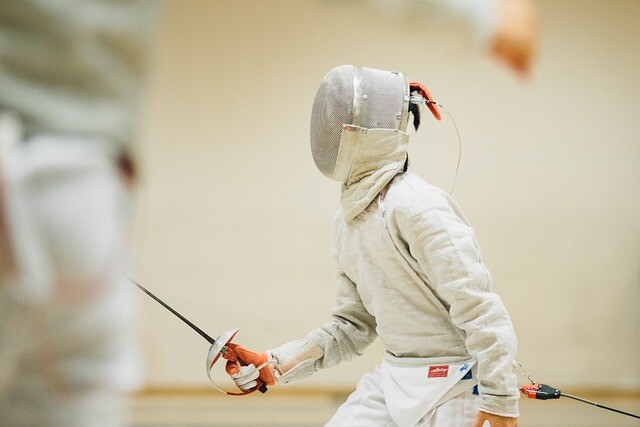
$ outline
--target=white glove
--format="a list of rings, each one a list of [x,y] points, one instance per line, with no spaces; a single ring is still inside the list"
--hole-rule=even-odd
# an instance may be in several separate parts
[[[231,375],[231,377],[235,383],[238,388],[244,392],[249,391],[257,387],[257,380],[260,374],[259,370],[252,364],[244,366],[238,366],[239,370],[236,374]]]

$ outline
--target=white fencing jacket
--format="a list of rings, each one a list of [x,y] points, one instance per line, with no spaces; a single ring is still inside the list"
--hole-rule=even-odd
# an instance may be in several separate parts
[[[471,358],[476,359],[482,410],[504,416],[517,416],[519,395],[512,365],[516,350],[516,338],[509,315],[499,297],[492,292],[492,279],[482,260],[473,230],[459,207],[448,194],[424,181],[416,174],[402,171],[406,157],[407,135],[398,130],[369,129],[354,146],[357,154],[339,155],[338,162],[348,158],[350,172],[342,190],[342,206],[333,219],[333,241],[337,286],[337,301],[331,321],[308,334],[306,338],[292,342],[270,351],[279,364],[297,365],[282,376],[283,383],[296,381],[312,374],[315,370],[330,367],[359,355],[378,336],[390,354],[396,357],[424,358],[428,364],[457,363]],[[322,351],[317,358],[313,350],[319,347]]]

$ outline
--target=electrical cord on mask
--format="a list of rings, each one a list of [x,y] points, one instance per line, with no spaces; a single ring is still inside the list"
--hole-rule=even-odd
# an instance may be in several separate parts
[[[456,184],[461,161],[462,147],[461,136],[457,125],[450,112],[442,105],[426,98],[415,90],[411,95],[409,105],[409,110],[412,114],[414,127],[417,131],[420,125],[421,119],[419,107],[420,103],[426,106],[432,104],[444,110],[453,124],[458,140],[458,157],[455,172],[453,183],[448,193],[452,196]]]
[[[449,111],[445,107],[438,103],[431,101],[427,101],[427,102],[436,104],[440,108],[444,110],[450,119],[454,126],[457,135],[458,141],[458,156],[455,173],[453,183],[449,194],[452,195],[456,185],[461,159],[462,148],[461,137],[459,130],[455,121]]]

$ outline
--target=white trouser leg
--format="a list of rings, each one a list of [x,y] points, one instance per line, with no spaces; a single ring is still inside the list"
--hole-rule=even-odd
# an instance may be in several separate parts
[[[3,153],[4,200],[0,204],[6,218],[8,233],[0,234],[1,247],[14,249],[16,272],[0,271],[0,415],[0,426],[51,426],[90,427],[123,425],[123,390],[129,389],[139,381],[139,368],[133,330],[133,315],[135,311],[135,288],[122,279],[126,260],[125,241],[127,210],[126,191],[113,161],[112,151],[91,145],[93,141],[76,141],[55,139],[21,143],[15,152]],[[28,245],[21,245],[20,236],[28,237]],[[40,267],[46,274],[33,270]],[[37,258],[41,263],[28,262]]]
[[[332,418],[325,426],[334,427],[389,427],[395,425],[387,409],[383,393],[382,378],[380,371],[380,366],[377,366],[373,372],[365,374],[359,381],[356,389],[349,397],[346,402],[342,404]]]
[[[349,397],[346,402],[342,404],[326,426],[333,427],[396,427],[397,425],[391,417],[387,408],[383,392],[383,381],[380,372],[380,365],[371,373],[365,374],[359,382],[356,389]],[[473,389],[469,389],[439,405],[426,415],[417,423],[417,427],[473,427],[481,401],[478,396],[473,394]]]
[[[478,396],[473,394],[473,390],[471,389],[454,397],[439,405],[422,419],[418,424],[419,427],[473,427],[479,407],[481,402]]]

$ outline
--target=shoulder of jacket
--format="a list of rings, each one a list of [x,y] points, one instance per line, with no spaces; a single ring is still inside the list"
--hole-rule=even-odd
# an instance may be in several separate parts
[[[332,232],[335,232],[338,227],[345,222],[344,219],[343,209],[339,208],[333,215],[331,222],[331,226]]]
[[[407,172],[396,176],[387,188],[383,201],[388,209],[409,213],[413,211],[423,211],[435,207],[449,205],[446,195],[442,190],[428,183],[415,173]]]

